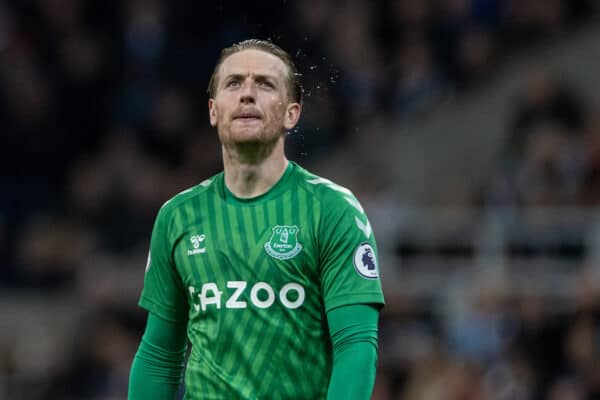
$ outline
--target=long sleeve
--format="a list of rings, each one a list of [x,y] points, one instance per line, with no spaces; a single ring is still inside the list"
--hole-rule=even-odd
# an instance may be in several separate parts
[[[327,400],[366,400],[370,399],[375,380],[377,357],[377,324],[379,311],[374,307],[366,304],[356,304],[336,308],[328,312],[327,316],[333,348],[333,367],[327,396]]]
[[[185,323],[167,321],[149,312],[146,328],[138,350],[133,361],[130,374],[128,398],[132,400],[161,400],[174,398],[182,379],[186,346],[186,330]]]

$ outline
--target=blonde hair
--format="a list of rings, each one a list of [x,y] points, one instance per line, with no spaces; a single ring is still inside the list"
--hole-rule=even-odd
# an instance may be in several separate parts
[[[223,49],[217,62],[210,79],[207,91],[210,98],[216,97],[219,70],[221,65],[228,56],[244,50],[253,49],[263,51],[278,57],[288,68],[288,74],[286,84],[290,100],[302,104],[303,90],[299,79],[300,75],[295,64],[289,54],[281,48],[268,40],[252,39],[248,39]]]

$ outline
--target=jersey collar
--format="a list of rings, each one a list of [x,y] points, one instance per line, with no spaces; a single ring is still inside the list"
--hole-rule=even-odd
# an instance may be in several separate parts
[[[224,174],[221,174],[221,180],[222,196],[226,203],[234,205],[253,205],[263,203],[279,196],[286,188],[286,184],[289,180],[295,167],[295,163],[288,161],[288,164],[284,173],[276,183],[266,192],[258,196],[250,198],[240,198],[235,196],[227,187],[225,183]]]

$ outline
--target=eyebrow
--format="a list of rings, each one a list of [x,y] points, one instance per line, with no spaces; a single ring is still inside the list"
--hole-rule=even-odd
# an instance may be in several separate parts
[[[276,84],[277,83],[277,79],[274,75],[258,74],[254,74],[254,80],[259,82],[270,81],[271,81]],[[234,73],[228,75],[224,78],[223,82],[233,79],[239,80],[243,80],[248,75],[244,74],[238,74]]]

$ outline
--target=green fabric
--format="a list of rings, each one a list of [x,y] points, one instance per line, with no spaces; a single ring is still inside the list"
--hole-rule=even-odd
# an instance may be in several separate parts
[[[327,314],[333,348],[333,368],[327,396],[327,400],[370,400],[374,384],[377,360],[377,330],[378,310],[372,306],[366,305],[348,305],[331,310]]]
[[[173,197],[159,211],[152,235],[149,260],[139,305],[169,321],[187,321],[187,330],[192,347],[186,369],[186,399],[236,400],[277,399],[302,399],[321,400],[326,399],[333,358],[326,314],[330,310],[349,304],[383,304],[384,299],[377,271],[377,252],[375,238],[362,206],[349,190],[317,176],[291,162],[283,176],[267,193],[252,199],[237,199],[226,189],[223,172]]]
[[[181,382],[186,345],[186,339],[185,324],[167,321],[149,312],[145,332],[131,367],[128,396],[129,400],[156,400],[173,399]]]

